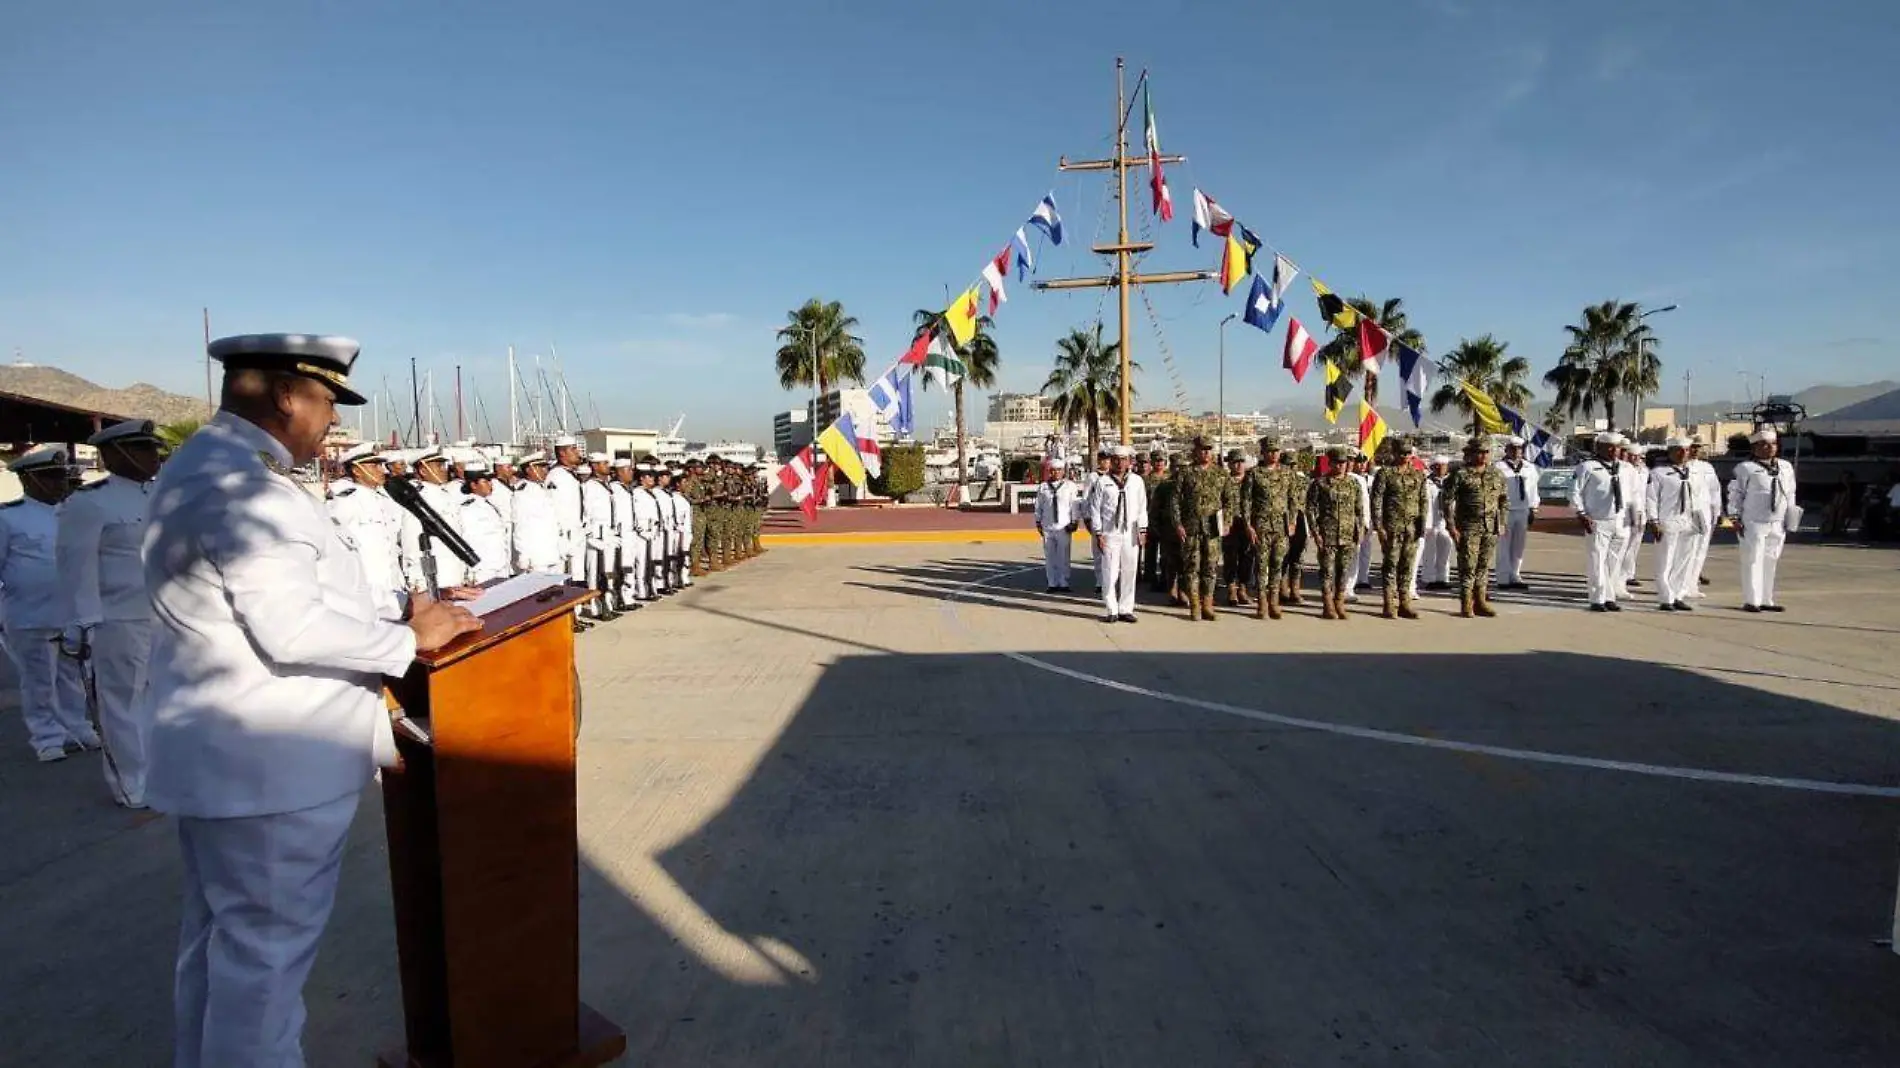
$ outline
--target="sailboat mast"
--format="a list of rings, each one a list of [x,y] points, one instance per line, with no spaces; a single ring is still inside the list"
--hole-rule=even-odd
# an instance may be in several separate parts
[[[455,440],[459,442],[465,438],[465,413],[462,386],[461,367],[458,363],[455,368],[455,396],[456,414],[455,423],[456,429]]]
[[[1131,376],[1130,301],[1130,269],[1131,259],[1128,230],[1126,129],[1128,112],[1124,87],[1125,62],[1119,55],[1116,59],[1116,128],[1115,167],[1117,175],[1119,218],[1117,264],[1119,316],[1119,427],[1121,444],[1131,445]]]
[[[419,439],[422,427],[421,404],[421,394],[417,376],[417,370],[415,358],[411,357],[413,420],[408,437],[415,439]],[[410,440],[409,447],[416,447],[420,445],[419,440]]]
[[[517,419],[516,374],[514,359],[514,348],[511,344],[508,348],[507,366],[509,395],[509,447],[513,449],[519,442]]]

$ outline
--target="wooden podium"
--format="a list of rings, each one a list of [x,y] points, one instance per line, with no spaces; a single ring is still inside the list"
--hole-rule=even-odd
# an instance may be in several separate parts
[[[388,689],[411,723],[395,732],[403,765],[382,775],[406,1034],[406,1046],[378,1059],[383,1068],[574,1068],[606,1064],[625,1052],[624,1032],[580,1002],[575,739],[579,704],[571,610],[595,595],[581,588],[557,587],[486,615],[484,629],[433,653],[421,654],[405,678]]]

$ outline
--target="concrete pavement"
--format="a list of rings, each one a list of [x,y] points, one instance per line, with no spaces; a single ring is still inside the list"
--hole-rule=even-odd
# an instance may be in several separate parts
[[[1145,609],[1141,624],[1104,626],[1087,597],[1048,598],[1025,544],[783,548],[580,640],[588,719],[582,740],[583,990],[629,1032],[631,1065],[1900,1064],[1900,959],[1871,943],[1887,934],[1894,904],[1900,559],[1890,552],[1794,546],[1783,562],[1785,616],[1735,612],[1734,549],[1717,547],[1701,612],[1580,612],[1580,542],[1541,534],[1531,547],[1532,593],[1500,597],[1501,619],[1461,621],[1435,596],[1422,622],[1320,622],[1312,609],[1277,624],[1227,612],[1218,624],[1188,624],[1177,610]],[[43,768],[10,736],[0,762],[0,997],[8,1007],[0,1061],[49,1065],[165,1064],[178,870],[170,821],[111,810],[91,759]],[[357,821],[338,910],[309,990],[311,1064],[359,1065],[401,1033],[380,811],[370,794]]]

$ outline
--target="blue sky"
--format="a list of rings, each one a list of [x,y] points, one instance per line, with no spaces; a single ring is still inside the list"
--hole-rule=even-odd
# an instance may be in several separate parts
[[[1041,262],[1044,276],[1104,270],[1085,250],[1109,204],[1101,176],[1058,174],[1056,158],[1103,155],[1111,133],[1113,56],[1151,69],[1163,148],[1190,157],[1169,173],[1179,211],[1147,268],[1212,267],[1217,249],[1188,247],[1189,191],[1197,185],[1340,292],[1403,297],[1434,352],[1488,331],[1546,370],[1583,304],[1613,297],[1682,308],[1655,321],[1673,397],[1687,368],[1701,397],[1735,395],[1739,370],[1781,389],[1900,376],[1900,354],[1882,298],[1900,283],[1900,145],[1891,106],[1900,96],[1900,5],[1880,0],[1552,3],[1521,0],[1378,0],[1362,4],[839,4],[383,3],[154,5],[76,2],[11,7],[0,29],[0,349],[118,386],[141,380],[190,393],[202,388],[200,306],[210,306],[214,333],[285,329],[347,333],[365,342],[358,380],[400,388],[412,356],[445,382],[458,362],[493,414],[505,409],[502,354],[560,351],[572,387],[611,424],[654,425],[686,412],[688,434],[766,436],[771,411],[791,405],[771,374],[772,335],[788,309],[812,294],[840,300],[860,319],[874,374],[902,350],[913,311],[970,282],[1046,190],[1054,189],[1073,237]],[[1015,290],[997,319],[1005,388],[1039,387],[1057,336],[1093,318],[1102,296]],[[1200,285],[1152,288],[1154,310],[1192,402],[1212,406],[1217,321],[1241,301]],[[1227,330],[1230,410],[1305,397],[1277,367],[1280,342],[1236,322]],[[1173,393],[1146,314],[1137,306],[1134,340],[1148,400]],[[1145,190],[1134,185],[1130,220],[1148,226]],[[1292,314],[1315,320],[1304,286]]]

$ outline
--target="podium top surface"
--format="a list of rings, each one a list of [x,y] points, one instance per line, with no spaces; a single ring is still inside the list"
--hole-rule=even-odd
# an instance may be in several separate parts
[[[432,670],[442,668],[504,641],[557,615],[571,613],[575,606],[592,600],[598,595],[593,591],[573,585],[552,588],[496,610],[483,617],[483,629],[464,636],[437,650],[417,654],[416,661]]]

